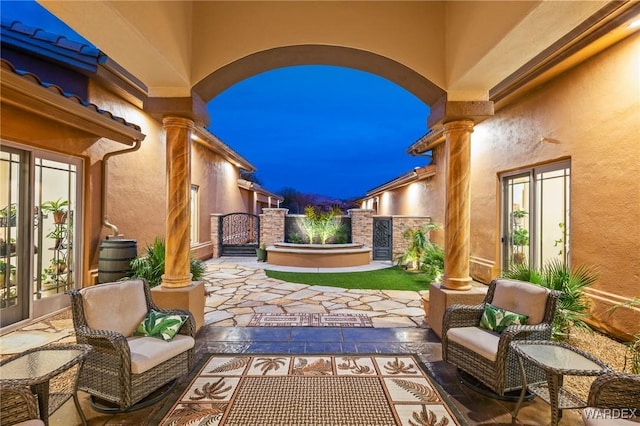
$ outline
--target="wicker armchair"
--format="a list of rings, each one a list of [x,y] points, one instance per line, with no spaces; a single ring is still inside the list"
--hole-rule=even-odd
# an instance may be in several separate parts
[[[585,426],[626,425],[640,424],[640,375],[616,372],[612,372],[600,376],[592,383],[588,397],[587,406],[582,412],[582,416]]]
[[[447,308],[444,316],[442,338],[443,359],[479,381],[500,397],[504,397],[507,392],[522,388],[521,379],[517,357],[509,347],[510,342],[516,340],[550,340],[552,323],[555,315],[556,303],[560,293],[530,283],[507,279],[496,279],[491,282],[483,304],[476,305],[453,305]],[[488,303],[510,311],[529,316],[526,325],[511,325],[499,334],[479,327],[484,308]],[[546,377],[543,371],[533,366],[527,366],[527,383],[543,382]]]
[[[44,426],[45,424],[39,417],[37,398],[32,392],[28,386],[22,386],[6,385],[4,384],[0,386],[0,424],[8,426]]]
[[[150,289],[147,282],[141,279],[96,285],[70,292],[74,326],[78,343],[90,344],[94,349],[84,362],[79,377],[78,388],[90,394],[94,402],[96,397],[114,404],[119,408],[112,409],[93,406],[103,412],[131,410],[142,407],[138,403],[153,392],[189,372],[193,367],[195,324],[193,316],[188,311],[175,309],[171,310],[158,308],[152,301]],[[170,342],[153,337],[133,336],[135,329],[151,310],[173,314],[188,315],[188,319]]]

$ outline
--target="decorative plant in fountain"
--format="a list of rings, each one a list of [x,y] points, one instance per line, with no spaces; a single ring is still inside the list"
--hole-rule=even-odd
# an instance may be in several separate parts
[[[301,227],[307,238],[309,245],[314,243],[327,244],[330,240],[335,239],[344,232],[344,225],[342,222],[341,211],[336,207],[327,212],[319,212],[314,206],[307,206],[305,209],[305,215],[301,221]]]

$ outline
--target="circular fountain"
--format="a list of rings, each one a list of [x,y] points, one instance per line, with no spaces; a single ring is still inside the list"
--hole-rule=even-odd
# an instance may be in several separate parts
[[[346,267],[366,265],[370,263],[371,257],[371,248],[367,247],[360,243],[334,244],[301,244],[280,242],[266,248],[268,254],[267,258],[269,264],[284,266],[303,267],[332,268]]]

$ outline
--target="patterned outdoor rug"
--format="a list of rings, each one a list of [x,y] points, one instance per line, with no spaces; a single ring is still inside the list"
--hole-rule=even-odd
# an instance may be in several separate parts
[[[159,424],[164,426],[193,425],[224,426],[258,426],[311,425],[340,426],[357,425],[368,426],[399,425],[424,426],[462,425],[444,399],[446,395],[431,379],[413,355],[369,355],[357,356],[335,355],[226,355],[211,355]]]
[[[371,318],[365,314],[332,314],[310,313],[262,313],[254,315],[247,326],[266,326],[275,327],[279,326],[322,327],[374,327]]]

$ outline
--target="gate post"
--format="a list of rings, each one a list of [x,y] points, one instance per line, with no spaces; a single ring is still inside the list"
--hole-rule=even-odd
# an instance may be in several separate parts
[[[363,245],[372,249],[370,253],[370,261],[373,257],[373,216],[374,210],[370,209],[349,209],[348,212],[352,219],[352,242],[365,244]]]
[[[212,257],[217,258],[221,257],[221,249],[220,245],[221,237],[220,232],[221,234],[220,223],[220,217],[224,215],[220,213],[212,213],[210,216],[210,227],[211,231],[210,238],[213,246],[212,251],[213,249]]]
[[[289,210],[285,208],[263,208],[260,217],[260,245],[271,245],[277,242],[285,242],[285,217]]]

